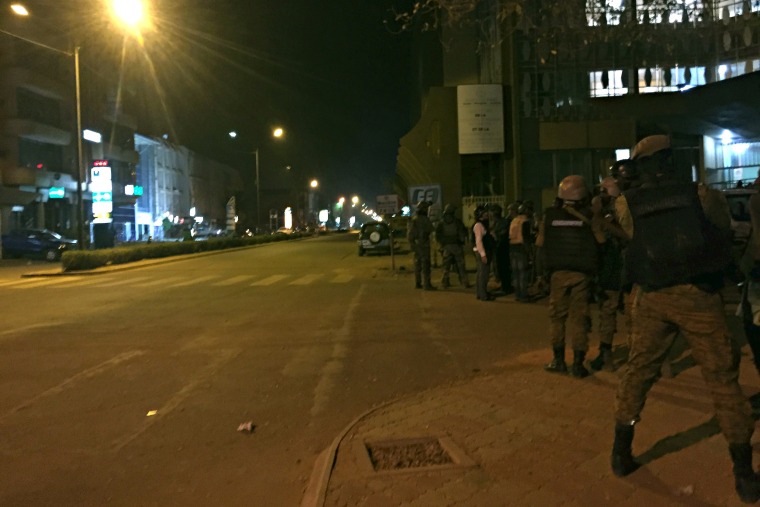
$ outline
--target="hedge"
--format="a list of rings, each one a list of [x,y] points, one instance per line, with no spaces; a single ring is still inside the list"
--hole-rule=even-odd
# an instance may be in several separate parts
[[[188,241],[140,243],[106,249],[90,250],[73,250],[64,252],[61,259],[63,272],[94,269],[103,266],[123,264],[148,259],[153,259],[240,247],[300,238],[307,235],[299,233],[294,233],[289,235],[283,234],[264,235],[249,237],[234,237],[210,238],[205,241]]]

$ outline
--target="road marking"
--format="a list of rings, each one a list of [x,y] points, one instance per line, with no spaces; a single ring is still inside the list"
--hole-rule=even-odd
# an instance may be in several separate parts
[[[117,452],[137,438],[154,424],[170,413],[180,405],[183,401],[189,397],[192,391],[196,389],[198,385],[206,382],[211,377],[226,363],[241,353],[241,349],[228,349],[218,351],[218,355],[193,379],[168,400],[162,407],[158,408],[154,416],[144,418],[142,425],[133,432],[113,442],[110,449],[114,452]]]
[[[133,286],[142,288],[147,287],[151,287],[165,284],[173,282],[180,280],[184,280],[187,278],[184,276],[172,276],[174,277],[161,278],[146,282],[134,284]]]
[[[310,413],[313,417],[325,410],[330,400],[331,395],[339,381],[343,367],[343,362],[347,354],[348,343],[352,336],[352,327],[355,315],[359,307],[359,303],[364,293],[365,286],[363,283],[350,302],[343,320],[343,326],[335,332],[333,349],[330,357],[321,370],[319,380],[314,390],[314,401]]]
[[[132,283],[145,280],[152,279],[152,277],[146,276],[141,276],[139,277],[127,278],[119,280],[110,279],[106,280],[101,280],[103,283],[98,286],[105,286],[110,287],[129,284]]]
[[[43,328],[54,328],[60,325],[60,322],[45,322],[47,323],[34,324],[22,327],[13,328],[0,331],[0,337],[23,332],[36,329]]]
[[[323,276],[322,274],[309,274],[295,280],[288,285],[307,285],[315,281]]]
[[[216,278],[216,275],[205,275],[207,276],[202,276],[171,285],[172,288],[193,285],[206,281]]]
[[[241,282],[251,279],[254,275],[240,275],[228,279],[211,284],[211,285],[216,286],[229,286]]]
[[[330,283],[346,283],[350,281],[354,278],[352,275],[344,274],[340,274],[333,278]]]
[[[139,350],[122,353],[100,364],[85,370],[67,379],[61,383],[49,389],[14,407],[0,416],[0,421],[24,409],[29,407],[41,399],[58,394],[72,387],[79,382],[93,377],[102,373],[111,368],[116,366],[121,363],[127,361],[144,354],[144,352]]]
[[[268,286],[289,277],[289,275],[283,275],[273,275],[258,281],[251,284],[251,286]]]
[[[57,277],[53,278],[37,279],[31,280],[27,280],[27,284],[23,285],[14,286],[11,288],[18,289],[26,289],[38,287],[45,287],[53,285],[63,284],[70,283],[75,280],[81,280],[81,277],[73,279],[69,277]]]
[[[77,287],[97,284],[104,282],[97,275],[93,275],[85,278],[80,278],[73,282],[68,284],[60,285],[53,286],[53,288],[67,287]]]

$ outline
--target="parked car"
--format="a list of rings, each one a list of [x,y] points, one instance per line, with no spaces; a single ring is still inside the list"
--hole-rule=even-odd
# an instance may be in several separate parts
[[[390,254],[391,250],[391,243],[392,229],[387,223],[383,222],[372,221],[363,224],[359,232],[358,247],[358,252],[359,256],[363,256],[368,252],[376,252],[382,254]]]
[[[45,229],[19,229],[2,236],[2,247],[3,255],[11,257],[30,256],[41,257],[50,262],[59,260],[64,251],[71,248],[76,248],[77,240],[65,238],[55,232]]]

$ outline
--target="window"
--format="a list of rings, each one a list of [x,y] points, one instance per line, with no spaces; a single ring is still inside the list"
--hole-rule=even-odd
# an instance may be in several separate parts
[[[55,127],[61,127],[60,105],[58,101],[38,94],[25,88],[17,88],[17,103],[18,117],[22,119],[35,121],[35,122]]]
[[[19,165],[30,168],[41,169],[45,169],[55,171],[61,171],[63,167],[63,151],[61,146],[43,143],[24,138],[19,138]]]

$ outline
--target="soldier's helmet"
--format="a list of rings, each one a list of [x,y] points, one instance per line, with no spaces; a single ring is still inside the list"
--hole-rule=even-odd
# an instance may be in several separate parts
[[[533,212],[533,208],[526,203],[522,203],[524,204],[519,205],[517,209],[517,213],[521,215],[524,214],[529,214]]]
[[[450,203],[445,206],[443,213],[445,215],[453,215],[455,212],[456,208],[457,207]]]
[[[474,211],[474,218],[477,220],[481,219],[487,212],[487,205],[480,204],[482,205],[477,205]]]
[[[667,152],[671,151],[671,140],[669,135],[651,135],[640,140],[634,147],[631,154],[631,159],[636,160]]]
[[[501,214],[503,210],[502,211],[502,207],[498,204],[494,203],[489,206],[489,210],[494,213],[499,214]]]
[[[418,202],[416,208],[418,213],[419,212],[427,212],[429,208],[431,203],[428,201],[423,200]]]
[[[601,192],[611,197],[618,197],[620,194],[620,189],[618,184],[615,178],[611,176],[606,176],[608,177],[603,178],[599,185]]]
[[[519,201],[515,201],[517,202],[513,202],[508,205],[507,210],[509,212],[516,212],[519,208],[522,203]]]
[[[587,198],[589,193],[583,177],[579,175],[571,175],[564,178],[559,185],[558,190],[558,197],[566,201],[581,201],[586,198]]]

